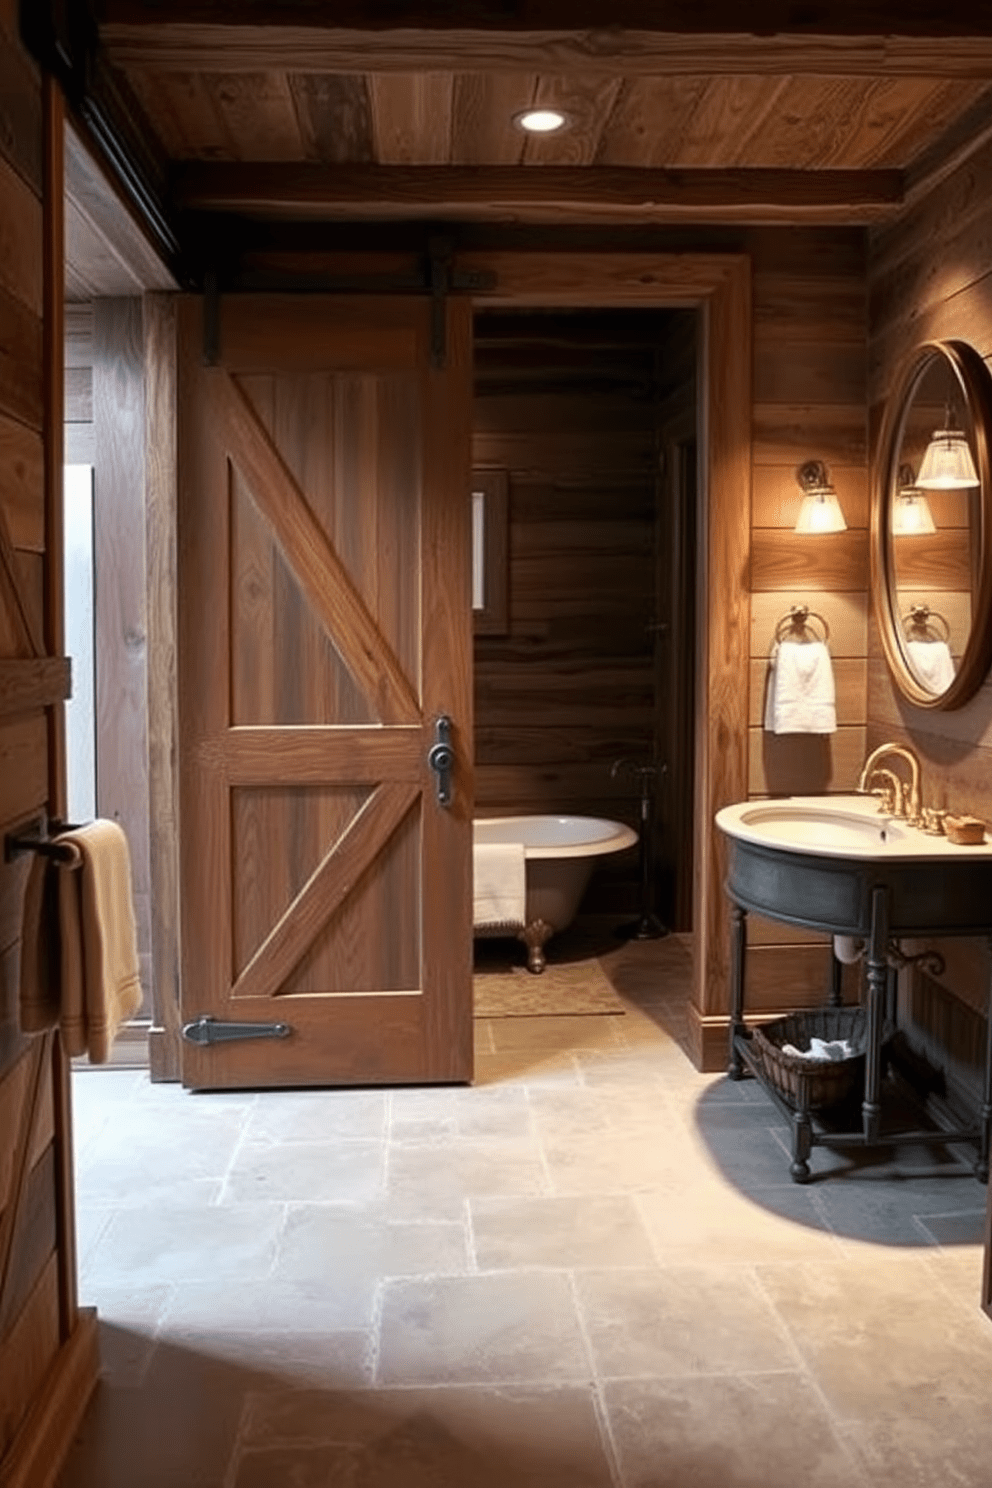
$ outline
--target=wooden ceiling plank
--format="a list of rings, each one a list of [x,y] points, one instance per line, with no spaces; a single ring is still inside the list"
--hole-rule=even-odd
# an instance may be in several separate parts
[[[992,119],[992,90],[986,84],[970,81],[953,82],[939,81],[931,84],[931,91],[926,101],[906,123],[903,129],[872,163],[880,167],[896,166],[912,169],[912,175],[926,174],[938,161],[956,153],[978,137]]]
[[[452,163],[458,165],[490,164],[515,165],[522,161],[526,138],[524,132],[513,122],[516,115],[533,105],[538,79],[535,73],[470,72],[456,76],[452,114]]]
[[[411,74],[374,75],[370,78],[375,159],[382,165],[438,165],[448,163],[451,153],[451,129],[454,80],[450,74],[442,73]]]
[[[841,168],[870,168],[881,164],[900,167],[908,163],[896,143],[904,137],[914,121],[924,117],[938,92],[949,85],[925,79],[894,78],[877,80],[865,84],[860,102],[851,112],[846,137],[838,136],[829,164]]]
[[[157,131],[170,159],[234,160],[238,158],[236,145],[201,75],[187,70],[165,73],[150,73],[138,70],[128,76],[151,127]]]
[[[349,75],[293,73],[288,80],[296,108],[307,159],[332,163],[364,163],[374,161],[374,149],[371,102],[366,79]]]
[[[527,165],[577,166],[590,164],[598,158],[602,139],[622,88],[622,80],[594,75],[566,77],[540,76],[534,98],[534,107],[559,110],[568,116],[568,126],[557,133],[546,135],[532,134],[527,137],[523,159]]]
[[[817,78],[801,77],[790,79],[777,100],[775,109],[763,128],[751,135],[747,143],[747,163],[758,168],[802,168],[819,170],[833,168],[857,124],[858,113],[865,93],[864,79],[836,76]]]
[[[98,31],[108,59],[117,67],[176,72],[197,71],[385,72],[492,71],[601,74],[619,76],[693,76],[773,73],[778,74],[962,77],[992,77],[992,35],[968,34],[954,37],[908,36],[894,23],[889,34],[868,35],[867,20],[850,35],[787,35],[770,25],[767,34],[741,34],[738,24],[721,34],[684,34],[637,28],[622,30],[616,20],[595,31],[574,26],[533,30],[345,28],[336,12],[337,25],[243,25],[244,9],[230,15],[231,25],[177,21],[174,4],[168,21],[127,18],[104,0],[105,18]]]
[[[597,163],[606,166],[631,167],[652,167],[669,165],[675,157],[690,121],[707,88],[706,78],[637,78],[626,81],[617,101],[609,129],[603,139]]]
[[[898,204],[902,198],[901,172],[873,172],[762,170],[641,170],[595,166],[565,167],[329,167],[258,162],[216,166],[191,161],[176,173],[176,205],[187,209],[221,211],[252,209],[318,209],[341,202],[356,206],[390,202],[414,208],[453,204],[574,203],[578,205],[673,206],[702,209],[728,206],[837,207]]]
[[[670,163],[680,167],[750,164],[747,142],[773,113],[787,80],[773,77],[744,76],[736,78],[717,78],[709,80],[683,131]]]
[[[287,76],[281,72],[271,71],[233,75],[229,73],[205,74],[203,81],[229,136],[236,144],[237,158],[266,161],[298,161],[304,157],[304,142]]]

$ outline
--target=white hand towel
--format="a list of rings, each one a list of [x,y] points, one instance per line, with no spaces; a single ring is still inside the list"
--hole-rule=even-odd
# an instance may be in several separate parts
[[[935,695],[943,693],[953,682],[955,675],[953,660],[947,643],[941,639],[929,640],[908,640],[907,647],[912,667],[922,686]]]
[[[502,924],[522,926],[526,923],[525,895],[526,881],[525,855],[523,843],[477,844],[473,845],[473,923],[476,927]]]
[[[795,733],[833,733],[836,729],[835,685],[829,649],[822,641],[801,642],[785,640],[778,643],[771,654],[764,723],[765,729],[776,734]]]

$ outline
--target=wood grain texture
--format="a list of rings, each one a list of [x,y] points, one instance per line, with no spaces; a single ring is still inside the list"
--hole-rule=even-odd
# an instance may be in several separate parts
[[[41,434],[12,419],[0,415],[0,506],[13,548],[41,552],[44,548],[44,448]]]
[[[174,14],[165,25],[118,2],[106,11],[100,37],[114,66],[162,71],[263,69],[274,65],[314,72],[521,70],[687,76],[777,74],[976,77],[987,77],[992,53],[988,38],[972,35],[973,25],[962,25],[963,35],[949,37],[946,26],[932,22],[909,35],[903,13],[888,13],[879,34],[870,35],[864,11],[846,12],[848,35],[790,35],[776,23],[760,27],[765,34],[741,33],[739,11],[725,17],[726,34],[684,34],[649,29],[643,12],[617,36],[609,34],[620,24],[616,7],[600,11],[591,28],[555,24],[525,28],[422,27],[423,11],[405,28],[394,11],[391,30],[369,29],[367,11],[352,11],[350,26],[340,14],[336,30],[296,22],[244,29]],[[926,32],[939,31],[939,42]]]
[[[94,618],[96,669],[96,798],[99,815],[117,821],[126,834],[130,853],[139,952],[147,954],[150,944],[147,670],[148,661],[145,532],[145,455],[144,330],[140,299],[98,300],[94,316],[94,426],[98,455],[94,505],[94,566],[97,576]],[[143,1008],[150,1013],[150,989],[145,985]]]
[[[180,957],[179,844],[177,617],[177,523],[175,302],[169,295],[149,294],[143,303],[145,422],[146,560],[149,855],[152,1028],[149,1048],[153,1079],[178,1078],[179,996]]]
[[[447,369],[428,369],[427,308],[420,302],[311,302],[302,325],[298,302],[287,298],[283,323],[272,300],[227,308],[221,346],[245,354],[236,316],[250,320],[251,361],[236,385],[228,372],[197,366],[198,306],[183,307],[180,415],[180,682],[184,708],[181,777],[183,820],[198,826],[182,843],[184,1013],[287,1020],[294,1035],[266,1050],[264,1075],[251,1052],[236,1048],[229,1056],[183,1048],[183,1079],[192,1085],[358,1083],[469,1078],[471,1071],[469,852],[471,784],[468,546],[470,310],[465,303],[449,308]],[[308,612],[319,616],[336,651],[391,723],[353,719],[324,650],[312,646],[299,622]],[[442,711],[455,719],[455,799],[449,811],[437,808],[425,754]],[[219,611],[206,647],[195,618]],[[271,714],[263,728],[238,723],[260,709]]]
[[[384,163],[360,167],[284,162],[274,165],[263,159],[225,163],[191,161],[176,168],[174,195],[179,210],[226,212],[264,211],[315,213],[331,207],[391,204],[420,210],[457,205],[538,207],[553,218],[557,206],[629,208],[663,221],[665,212],[691,220],[763,221],[777,209],[800,221],[806,212],[817,214],[816,220],[860,221],[901,205],[904,190],[900,171],[808,171],[779,168],[679,170],[590,165],[459,166],[446,164],[450,126],[445,109],[427,115],[432,127],[424,129],[420,117],[427,112],[415,93],[400,123],[394,123],[392,108],[388,121],[375,127],[386,135],[377,152]]]
[[[804,574],[815,573],[817,587],[824,590],[850,591],[868,590],[869,558],[868,534],[866,530],[850,529],[846,532],[809,535],[778,529],[754,529],[751,550],[751,587],[754,592],[794,589],[801,582]]]
[[[45,1272],[20,1323],[16,1355],[23,1363],[18,1385],[28,1405],[17,1435],[3,1462],[8,1488],[49,1488],[53,1467],[64,1461],[99,1377],[100,1365],[96,1308],[79,1309],[63,1339],[56,1335],[57,1352],[52,1351],[51,1333],[52,1269]]]

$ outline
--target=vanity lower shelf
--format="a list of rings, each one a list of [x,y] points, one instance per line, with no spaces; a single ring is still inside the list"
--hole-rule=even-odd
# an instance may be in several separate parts
[[[791,1132],[790,1175],[796,1183],[806,1183],[812,1176],[809,1159],[815,1146],[837,1151],[882,1147],[948,1146],[960,1143],[973,1146],[977,1152],[973,1168],[976,1178],[983,1183],[988,1179],[989,1128],[987,1123],[959,1124],[949,1114],[939,1126],[932,1125],[893,1129],[880,1119],[869,1138],[863,1127],[844,1129],[837,1124],[842,1112],[854,1117],[853,1102],[813,1111],[785,1097],[765,1072],[762,1061],[755,1054],[753,1034],[733,1033],[731,1041],[730,1077],[738,1080],[748,1074],[757,1080],[781,1113]],[[920,1097],[900,1079],[899,1102],[903,1108],[915,1106],[921,1119],[926,1114]],[[884,1117],[886,1107],[885,1082],[883,1078],[879,1102]]]

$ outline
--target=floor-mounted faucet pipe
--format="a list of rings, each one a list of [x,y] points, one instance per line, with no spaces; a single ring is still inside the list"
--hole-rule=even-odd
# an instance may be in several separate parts
[[[660,938],[669,934],[668,929],[654,912],[653,857],[652,849],[653,845],[654,788],[656,777],[667,773],[667,767],[622,757],[615,760],[611,768],[611,779],[626,772],[638,781],[639,795],[640,911],[638,920],[617,928],[615,934],[621,938],[642,940]]]

